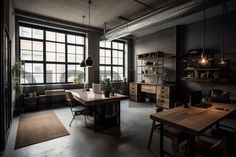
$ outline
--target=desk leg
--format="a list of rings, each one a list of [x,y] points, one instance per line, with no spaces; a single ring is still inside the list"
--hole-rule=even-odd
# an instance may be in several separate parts
[[[94,125],[93,128],[94,126],[94,131],[97,131],[97,105],[95,105],[94,108]]]
[[[164,136],[163,138],[164,134],[164,127],[163,129],[164,126],[161,122],[160,125],[160,157],[164,157],[164,152],[163,148],[164,142]]]
[[[186,156],[191,157],[195,157],[195,136],[191,135],[188,135],[188,155]]]

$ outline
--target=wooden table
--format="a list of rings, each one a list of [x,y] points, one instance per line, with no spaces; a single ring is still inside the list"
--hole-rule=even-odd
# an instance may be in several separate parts
[[[164,157],[163,144],[163,125],[167,125],[175,128],[187,133],[189,135],[188,139],[189,156],[195,156],[195,152],[194,148],[195,142],[195,136],[198,136],[205,132],[206,130],[233,112],[236,111],[236,104],[230,104],[212,103],[212,106],[206,109],[195,107],[184,108],[183,106],[178,107],[161,112],[152,114],[151,113],[150,118],[153,120],[158,121],[161,123],[160,128],[160,157]],[[218,109],[220,108],[224,110],[222,110]]]
[[[116,94],[116,96],[105,97],[103,94],[97,94],[92,92],[91,90],[88,92],[81,89],[74,89],[72,90],[67,90],[65,91],[71,92],[75,100],[79,101],[82,104],[87,107],[93,107],[94,111],[94,130],[97,131],[106,128],[115,126],[120,125],[120,101],[128,98],[126,95]],[[117,114],[113,116],[107,116],[106,113],[107,110],[111,110],[113,107],[115,108],[117,112],[116,111]]]

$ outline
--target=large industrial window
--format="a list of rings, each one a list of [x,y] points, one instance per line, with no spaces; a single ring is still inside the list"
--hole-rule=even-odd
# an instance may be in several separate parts
[[[114,41],[110,42],[106,41],[100,41],[100,52],[99,56],[100,70],[100,80],[102,80],[106,78],[108,78],[112,81],[114,81],[123,80],[124,76],[124,71],[125,59],[125,43],[121,41]]]
[[[79,63],[84,59],[85,55],[85,35],[81,34],[77,34],[70,32],[57,30],[53,29],[49,29],[44,27],[38,27],[26,25],[19,26],[19,33],[20,61],[22,62],[21,75],[21,84],[32,84],[55,83],[62,83],[73,82],[78,79],[82,83],[85,78],[84,72],[84,68],[80,68]]]

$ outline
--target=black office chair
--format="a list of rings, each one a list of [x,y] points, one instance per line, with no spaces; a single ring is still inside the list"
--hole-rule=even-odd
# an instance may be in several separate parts
[[[86,117],[86,113],[88,110],[89,109],[77,103],[75,103],[73,96],[71,92],[65,92],[66,98],[67,101],[71,108],[71,112],[73,116],[73,117],[69,125],[70,127],[72,123],[76,116],[83,115],[84,115],[85,123],[87,127]]]

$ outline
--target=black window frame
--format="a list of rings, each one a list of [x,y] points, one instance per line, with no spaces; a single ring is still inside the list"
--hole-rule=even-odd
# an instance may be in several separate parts
[[[99,79],[101,82],[101,77],[100,77],[101,75],[100,70],[100,66],[109,66],[111,69],[111,81],[121,81],[124,79],[118,80],[114,80],[113,77],[113,67],[122,67],[123,69],[123,79],[125,76],[125,58],[126,60],[125,55],[125,45],[126,45],[125,41],[118,40],[115,40],[111,41],[111,47],[109,48],[105,47],[101,47],[99,42]],[[108,50],[112,51],[111,52],[111,64],[100,64],[100,51],[101,49]],[[122,65],[118,65],[117,63],[117,65],[113,64],[113,51],[122,51],[123,53],[123,63]],[[114,42],[118,43],[122,43],[123,45],[123,50],[113,48],[113,44]]]
[[[67,46],[70,45],[80,46],[83,47],[83,59],[85,59],[86,51],[86,44],[87,46],[86,39],[86,35],[85,33],[81,33],[68,30],[62,30],[59,28],[52,28],[45,26],[40,26],[32,24],[24,23],[19,23],[18,27],[17,25],[19,32],[18,30],[17,36],[19,40],[18,41],[18,51],[19,57],[18,55],[19,61],[20,61],[24,63],[42,63],[43,65],[43,83],[19,83],[22,85],[33,85],[52,84],[57,84],[72,83],[68,81],[68,65],[80,65],[80,62],[68,62],[68,59]],[[43,61],[25,60],[21,60],[21,40],[36,41],[44,42],[43,43]],[[46,61],[46,42],[61,43],[65,44],[65,62],[62,62]],[[63,82],[47,82],[46,79],[47,72],[46,68],[47,64],[60,64],[65,65],[65,81]],[[32,29],[38,29],[43,30],[43,39],[36,39],[32,37],[31,38],[23,37],[20,36],[20,29],[21,25],[23,27],[28,27]],[[46,40],[46,31],[51,31],[57,33],[61,33],[65,34],[65,42],[52,41]],[[71,35],[80,36],[84,38],[84,44],[79,44],[67,43],[67,35]],[[84,83],[86,79],[86,70],[84,70]]]

